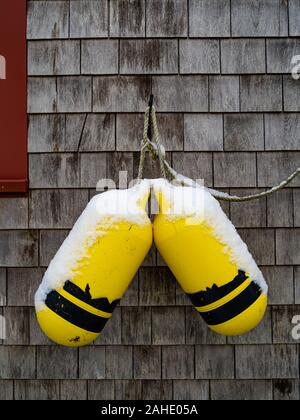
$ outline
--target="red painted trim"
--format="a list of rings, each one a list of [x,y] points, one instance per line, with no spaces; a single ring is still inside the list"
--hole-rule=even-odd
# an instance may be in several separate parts
[[[0,180],[0,193],[26,193],[28,189],[28,181],[29,180],[25,179],[16,180],[18,179],[14,180]]]
[[[0,193],[26,193],[28,186],[27,132],[27,64],[26,31],[26,0],[20,0],[16,1],[8,0],[0,0],[0,54],[5,60],[2,59],[2,70],[0,76],[0,186]],[[6,73],[4,80],[3,76],[3,64],[4,60]]]

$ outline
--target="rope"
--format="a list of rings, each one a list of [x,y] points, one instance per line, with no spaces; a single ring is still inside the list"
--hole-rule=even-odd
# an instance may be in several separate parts
[[[300,166],[296,171],[291,174],[288,178],[283,181],[278,185],[264,192],[252,195],[244,196],[233,196],[226,193],[220,192],[210,188],[206,188],[207,191],[218,200],[226,201],[231,202],[244,202],[253,200],[265,197],[270,195],[284,188],[296,178],[300,173]],[[164,157],[163,162],[166,174],[172,180],[177,181],[180,185],[190,187],[196,187],[200,185],[195,181],[176,172],[167,161]],[[154,155],[158,156],[157,147],[151,142],[149,142],[148,147]]]
[[[144,124],[143,139],[141,144],[140,159],[138,173],[138,179],[142,179],[144,171],[144,168],[146,152],[149,151],[151,158],[158,157],[160,166],[160,172],[163,177],[166,178],[164,155],[162,151],[162,147],[160,143],[158,127],[157,123],[155,107],[153,105],[147,108],[144,117]],[[154,144],[149,140],[148,133],[151,132],[151,127],[153,127],[154,139]]]
[[[158,156],[160,167],[160,171],[163,177],[166,178],[165,164],[164,162],[165,160],[162,152],[162,148],[160,143],[159,134],[157,123],[155,107],[153,106],[151,110],[151,120],[153,128],[154,134],[154,141],[157,147],[156,151]]]
[[[141,143],[140,160],[139,162],[138,177],[139,180],[143,178],[145,159],[146,153],[148,149],[148,145],[149,141],[148,134],[150,111],[150,107],[148,107],[145,112],[144,117],[144,124],[143,139]]]
[[[165,154],[162,152],[163,148],[160,142],[155,107],[151,106],[146,109],[144,120],[144,128],[143,139],[141,145],[140,160],[138,174],[138,179],[142,179],[144,170],[144,166],[146,151],[150,152],[151,157],[158,157],[160,166],[160,171],[163,177],[178,182],[181,186],[194,187],[200,186],[197,182],[176,172],[165,158]],[[266,191],[256,194],[245,196],[234,196],[209,188],[205,188],[212,196],[219,200],[230,202],[244,202],[262,198],[271,195],[284,188],[296,178],[300,173],[300,167],[287,178],[278,185]],[[149,124],[149,120],[153,127],[154,137],[154,143],[150,141],[148,136]]]

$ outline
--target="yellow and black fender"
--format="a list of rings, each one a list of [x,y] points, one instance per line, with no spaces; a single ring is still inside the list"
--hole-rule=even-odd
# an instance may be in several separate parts
[[[90,202],[76,223],[49,266],[35,297],[36,315],[41,328],[50,339],[61,345],[73,347],[86,345],[97,338],[110,318],[115,307],[125,292],[152,244],[152,226],[145,209],[150,190],[148,181],[143,181],[134,187],[127,190],[114,190],[105,192],[94,197]]]
[[[159,213],[154,220],[154,241],[160,253],[199,313],[211,329],[218,333],[230,336],[243,334],[255,328],[263,318],[267,304],[267,285],[262,274],[236,230],[224,213],[216,199],[204,188],[198,188],[174,186],[163,180],[154,181],[155,194],[159,204]]]

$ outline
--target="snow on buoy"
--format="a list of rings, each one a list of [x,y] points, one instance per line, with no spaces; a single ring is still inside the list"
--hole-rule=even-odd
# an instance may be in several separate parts
[[[45,274],[42,282],[35,296],[35,305],[38,322],[46,335],[52,340],[61,345],[73,347],[85,345],[96,339],[110,318],[115,307],[125,292],[152,244],[152,226],[145,209],[150,191],[150,185],[148,181],[141,181],[138,185],[126,190],[111,190],[98,195],[91,200],[50,264]]]
[[[154,222],[154,240],[157,248],[197,310],[211,329],[218,333],[231,336],[243,334],[255,328],[263,318],[267,304],[267,285],[260,270],[233,225],[228,219],[215,198],[202,187],[197,188],[189,187],[174,186],[164,180],[157,180],[154,184],[154,189],[159,205],[160,211]]]

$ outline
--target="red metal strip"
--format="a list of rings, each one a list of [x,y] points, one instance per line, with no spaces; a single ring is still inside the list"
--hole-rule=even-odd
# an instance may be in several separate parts
[[[26,0],[10,1],[12,0],[1,0],[0,5],[0,193],[11,193],[26,192],[28,187],[27,138],[27,90],[26,79],[27,75],[26,44]]]

